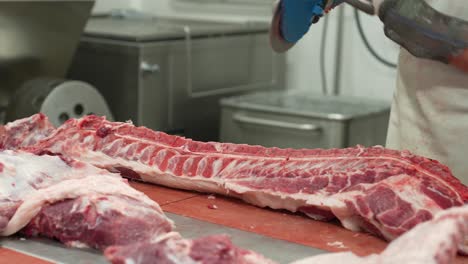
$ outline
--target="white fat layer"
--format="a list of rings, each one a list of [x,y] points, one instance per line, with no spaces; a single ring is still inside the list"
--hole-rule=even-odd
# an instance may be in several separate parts
[[[83,213],[91,206],[95,206],[96,211],[98,215],[104,215],[110,211],[117,211],[124,215],[129,217],[136,218],[142,217],[146,215],[150,215],[152,217],[159,217],[160,215],[156,210],[156,214],[153,206],[141,206],[130,203],[127,199],[122,199],[122,196],[104,196],[95,192],[94,194],[80,197],[80,203],[74,203],[70,213],[78,212]]]
[[[70,247],[77,248],[85,249],[90,248],[89,245],[86,244],[79,241],[71,241],[73,242],[69,242],[65,243]]]
[[[15,152],[7,150],[0,153],[0,161],[3,165],[3,170],[0,174],[0,197],[5,197],[12,200],[18,200],[26,193],[33,191],[37,188],[44,187],[67,178],[82,177],[84,173],[105,173],[104,170],[99,169],[92,166],[87,166],[82,170],[71,170],[69,166],[58,157],[52,156],[38,156],[28,153]]]
[[[14,234],[27,225],[32,218],[36,215],[45,204],[52,203],[67,199],[72,199],[84,196],[98,193],[104,195],[124,195],[143,202],[151,206],[160,213],[160,217],[165,217],[162,211],[157,204],[141,193],[135,190],[122,181],[117,179],[113,176],[99,175],[90,175],[83,178],[66,180],[58,183],[50,187],[34,191],[26,197],[4,230],[0,235],[7,236]]]
[[[34,115],[31,117],[16,120],[5,125],[4,129],[8,130],[12,130],[16,128],[21,128],[25,126],[29,127],[32,123],[35,125],[31,128],[34,130],[25,130],[15,131],[15,134],[11,133],[11,137],[21,141],[20,145],[16,146],[8,146],[15,149],[24,146],[28,146],[35,143],[49,135],[50,132],[54,129],[51,123],[48,122],[48,120],[40,120],[40,115]]]

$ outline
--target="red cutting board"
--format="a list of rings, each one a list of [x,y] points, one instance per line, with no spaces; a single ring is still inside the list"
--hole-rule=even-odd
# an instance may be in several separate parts
[[[133,187],[143,192],[161,205],[164,211],[222,225],[300,244],[332,252],[345,251],[351,251],[358,255],[363,256],[381,252],[387,246],[387,242],[368,234],[352,232],[343,228],[337,223],[326,223],[312,220],[304,216],[281,211],[277,211],[255,207],[238,200],[219,196],[214,199],[209,199],[208,195],[182,191],[139,183],[131,182]],[[468,257],[457,257],[455,264],[468,263]]]
[[[40,259],[30,256],[11,250],[3,248],[0,247],[0,264],[48,264],[51,262],[44,261]]]

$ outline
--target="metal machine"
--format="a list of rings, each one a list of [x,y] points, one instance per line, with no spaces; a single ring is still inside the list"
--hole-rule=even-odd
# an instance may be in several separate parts
[[[103,99],[94,88],[85,83],[66,80],[65,76],[79,41],[80,36],[89,17],[95,0],[69,1],[0,1],[0,8],[0,44],[0,109],[5,121],[10,121],[42,111],[47,115],[56,126],[60,124],[69,117],[78,117],[84,114],[92,112],[112,117]],[[70,94],[70,89],[74,94],[81,94],[81,98]]]
[[[199,140],[218,140],[220,111],[219,99],[252,91],[282,89],[284,85],[284,56],[272,53],[268,43],[268,23],[241,23],[174,18],[170,17],[156,17],[130,12],[112,12],[108,14],[101,14],[90,19],[69,73],[70,78],[86,81],[97,87],[106,99],[117,120],[123,121],[132,120],[135,124],[170,133],[181,134]]]

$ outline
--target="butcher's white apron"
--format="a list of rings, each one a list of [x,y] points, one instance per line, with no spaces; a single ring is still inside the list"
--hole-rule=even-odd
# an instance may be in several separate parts
[[[408,150],[416,154],[438,160],[449,167],[455,176],[468,186],[468,74],[454,67],[438,62],[415,58],[405,50],[401,50],[399,61],[397,87],[393,101],[386,147],[401,150]],[[468,0],[432,0],[433,4],[446,13],[463,19],[468,20]]]

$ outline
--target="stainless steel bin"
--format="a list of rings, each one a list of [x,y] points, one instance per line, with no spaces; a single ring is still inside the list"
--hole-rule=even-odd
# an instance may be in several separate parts
[[[270,147],[293,148],[342,148],[359,144],[366,146],[385,144],[390,110],[390,103],[360,98],[317,96],[301,93],[273,92],[261,92],[248,95],[233,97],[221,100],[222,111],[220,137],[223,142],[254,144]]]

